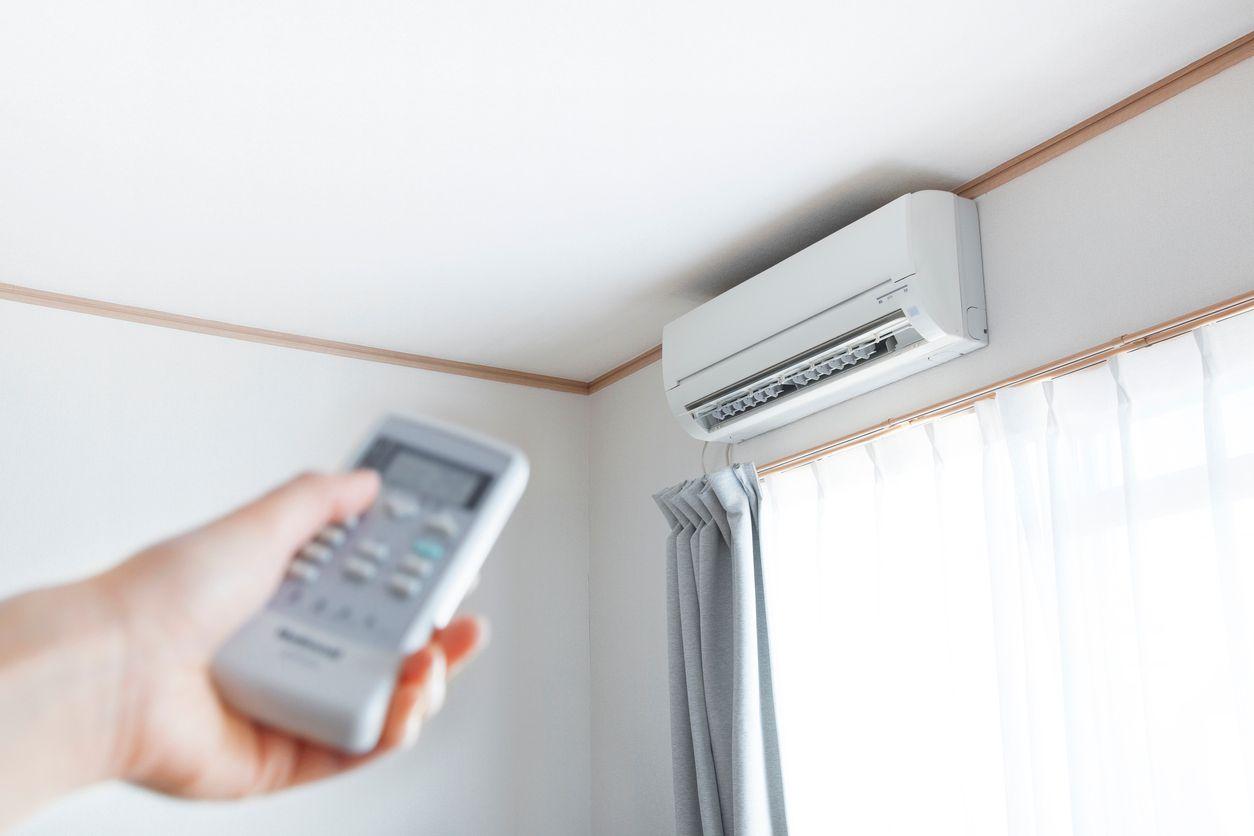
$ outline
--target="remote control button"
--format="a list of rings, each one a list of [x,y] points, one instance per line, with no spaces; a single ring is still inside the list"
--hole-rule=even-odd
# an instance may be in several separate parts
[[[287,574],[289,578],[306,583],[310,583],[317,579],[320,573],[319,568],[313,564],[299,559],[292,562],[288,569]]]
[[[375,565],[371,562],[357,557],[350,557],[345,561],[344,568],[344,572],[347,577],[356,581],[364,581],[370,579],[375,575],[377,570]]]
[[[433,570],[435,565],[430,559],[414,554],[409,554],[400,563],[400,569],[404,572],[423,577],[430,575]]]
[[[326,545],[333,547],[343,546],[347,539],[347,533],[345,529],[339,526],[330,525],[321,530],[316,536],[316,540]]]
[[[447,539],[452,539],[458,533],[459,527],[453,516],[447,513],[443,513],[435,516],[426,522],[426,529],[427,529]]]
[[[412,548],[414,553],[433,561],[439,561],[446,555],[446,548],[442,542],[428,538],[421,538],[415,541]]]
[[[388,582],[388,588],[390,592],[399,597],[404,598],[410,598],[416,595],[422,589],[422,583],[416,578],[410,575],[396,574],[391,577]]]
[[[407,519],[416,516],[419,510],[419,505],[416,499],[404,493],[390,493],[384,500],[385,507],[389,515],[396,519]]]
[[[357,544],[356,549],[358,553],[377,562],[383,562],[388,558],[390,549],[387,543],[375,540],[364,540]]]
[[[329,563],[333,556],[333,550],[329,547],[320,543],[309,543],[300,550],[299,556],[315,562],[323,564]]]

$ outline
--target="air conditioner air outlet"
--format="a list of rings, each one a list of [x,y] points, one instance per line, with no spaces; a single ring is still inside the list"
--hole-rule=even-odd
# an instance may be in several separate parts
[[[713,402],[706,402],[691,412],[693,417],[709,430],[734,420],[746,413],[789,397],[806,389],[841,378],[897,351],[920,342],[921,336],[907,325],[892,332],[850,345],[838,351],[824,354],[778,375],[768,382],[749,387]]]

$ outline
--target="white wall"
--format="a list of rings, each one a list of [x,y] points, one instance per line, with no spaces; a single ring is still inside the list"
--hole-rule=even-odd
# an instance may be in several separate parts
[[[216,515],[302,468],[335,469],[382,412],[428,413],[508,439],[531,454],[532,482],[466,606],[492,618],[493,643],[452,687],[449,702],[412,751],[327,783],[241,804],[193,804],[163,799],[120,785],[93,789],[51,808],[18,830],[23,834],[296,834],[300,833],[581,834],[589,832],[589,668],[587,638],[588,400],[579,397],[251,344],[0,301],[0,595],[96,571],[152,541]]]
[[[1246,61],[978,200],[982,229],[991,343],[987,349],[745,443],[735,450],[736,459],[763,462],[983,385],[1117,336],[1254,288],[1254,61]],[[651,366],[594,396],[592,416],[592,559],[590,584],[592,672],[593,824],[597,834],[653,834],[672,831],[666,667],[663,537],[666,529],[649,495],[658,488],[699,473],[700,444],[688,439],[670,418],[662,394],[659,366]],[[721,460],[722,445],[708,451],[711,469]]]

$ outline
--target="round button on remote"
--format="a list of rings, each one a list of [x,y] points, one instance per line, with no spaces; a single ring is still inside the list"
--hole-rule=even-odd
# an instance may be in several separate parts
[[[315,565],[304,560],[299,559],[292,562],[288,569],[287,574],[289,578],[306,583],[316,580],[320,573],[319,568]]]
[[[350,557],[345,561],[344,568],[344,573],[350,580],[359,581],[364,581],[373,577],[377,571],[375,565],[368,561],[355,557]]]
[[[308,543],[299,552],[300,557],[321,564],[325,564],[331,561],[334,553],[332,549],[323,543]]]
[[[363,556],[368,558],[376,562],[384,562],[388,557],[391,549],[387,543],[376,540],[364,540],[356,545],[356,551]]]
[[[415,498],[406,494],[398,492],[391,492],[384,498],[384,506],[389,516],[395,519],[407,519],[416,516],[419,510],[419,504]]]
[[[452,515],[447,513],[443,513],[433,517],[425,523],[427,531],[450,540],[458,533],[459,526]]]
[[[342,527],[334,525],[329,525],[320,531],[316,536],[316,540],[328,546],[335,547],[343,545],[347,539],[347,531]]]
[[[412,549],[415,554],[433,561],[439,561],[446,555],[446,548],[442,542],[429,538],[420,538],[413,544]]]
[[[422,584],[420,580],[412,576],[403,574],[396,574],[391,577],[388,582],[388,589],[394,595],[401,598],[410,598],[414,596],[421,590]]]
[[[407,555],[400,563],[400,569],[404,572],[423,577],[430,575],[434,568],[434,564],[430,559],[417,555]]]

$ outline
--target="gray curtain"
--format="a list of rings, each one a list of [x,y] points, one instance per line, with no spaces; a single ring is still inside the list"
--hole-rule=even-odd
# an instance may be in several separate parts
[[[772,692],[759,528],[760,498],[757,475],[752,465],[737,465],[659,492],[654,498],[672,527],[667,540],[667,581],[672,750],[677,829],[680,834],[737,836],[787,833]]]

